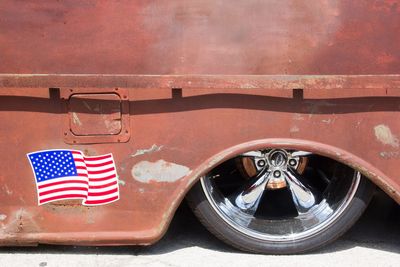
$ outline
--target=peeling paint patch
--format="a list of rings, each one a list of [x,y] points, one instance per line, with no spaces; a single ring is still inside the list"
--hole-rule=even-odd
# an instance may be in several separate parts
[[[392,146],[393,147],[398,148],[399,146],[399,139],[393,134],[388,126],[383,124],[381,124],[374,127],[374,132],[377,139],[379,141],[383,144]]]
[[[242,89],[253,89],[258,87],[253,84],[249,83],[244,83],[246,84],[241,84],[240,87]]]
[[[356,128],[359,128],[363,120],[364,119],[362,119],[358,121],[356,125]]]
[[[5,191],[7,194],[8,195],[12,195],[13,193],[14,192],[10,190],[7,185],[3,185],[5,186],[3,187]]]
[[[297,113],[293,115],[293,120],[305,120],[305,118],[300,114]]]
[[[331,124],[332,120],[330,119],[324,119],[320,122],[327,124]]]
[[[127,183],[123,180],[120,180],[119,178],[118,183],[120,185],[125,186],[126,184]]]
[[[7,224],[3,226],[4,233],[11,233],[13,234],[18,233],[23,231],[30,232],[42,232],[40,228],[35,221],[33,214],[32,214],[28,211],[27,211],[22,208],[20,208],[12,213],[11,215],[5,217],[9,218]]]
[[[106,119],[106,116],[103,115],[104,120],[103,121],[105,126],[110,134],[118,133],[120,131],[121,125],[121,121],[119,120],[113,120],[111,121]]]
[[[293,126],[290,128],[290,132],[293,133],[301,131],[300,130],[297,126]]]
[[[0,214],[0,221],[4,221],[7,217],[8,216],[4,214]]]
[[[136,151],[136,153],[131,155],[131,157],[134,157],[146,154],[149,154],[160,151],[163,147],[162,145],[160,146],[155,145],[157,144],[153,144],[151,148],[147,149],[140,149]]]
[[[148,183],[152,181],[161,182],[174,182],[186,176],[190,171],[188,167],[181,165],[164,161],[165,160],[159,160],[155,162],[142,161],[133,166],[131,172],[133,178],[138,181],[144,183]]]
[[[391,151],[389,152],[383,151],[385,152],[380,152],[380,156],[383,158],[387,159],[392,158],[400,158],[400,152],[395,152]]]

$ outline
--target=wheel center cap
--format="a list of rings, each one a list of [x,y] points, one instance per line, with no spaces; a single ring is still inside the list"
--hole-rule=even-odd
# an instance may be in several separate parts
[[[275,151],[270,154],[269,159],[270,164],[274,167],[282,167],[285,165],[286,165],[287,160],[286,153],[282,151]]]

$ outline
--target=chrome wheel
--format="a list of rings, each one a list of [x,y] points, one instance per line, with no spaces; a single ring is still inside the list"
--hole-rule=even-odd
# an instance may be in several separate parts
[[[218,166],[205,176],[201,178],[200,188],[212,214],[217,215],[218,220],[242,240],[247,238],[252,242],[258,242],[264,245],[264,249],[248,248],[244,250],[267,252],[273,251],[277,253],[291,253],[293,249],[285,250],[285,246],[296,246],[295,251],[305,251],[328,241],[326,240],[315,242],[321,234],[341,224],[339,219],[344,217],[360,188],[361,181],[365,181],[358,172],[334,160],[305,151],[282,149],[267,149],[259,151],[251,151],[238,156]],[[225,236],[221,238],[238,247],[243,248],[243,244],[236,243]],[[354,221],[359,216],[357,211],[353,219],[347,220],[345,230],[350,221]]]

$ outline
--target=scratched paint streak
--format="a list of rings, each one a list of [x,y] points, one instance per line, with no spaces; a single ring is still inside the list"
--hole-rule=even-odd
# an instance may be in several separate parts
[[[174,163],[167,162],[163,160],[159,160],[155,162],[142,161],[133,166],[131,172],[133,178],[138,181],[144,183],[148,183],[152,181],[161,182],[174,182],[184,177],[191,172],[188,167]]]
[[[77,125],[82,126],[82,122],[80,120],[78,116],[74,111],[72,114],[73,122],[75,124],[79,124]]]

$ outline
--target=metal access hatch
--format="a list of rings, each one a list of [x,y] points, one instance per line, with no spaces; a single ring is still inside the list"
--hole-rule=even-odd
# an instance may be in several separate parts
[[[122,125],[121,121],[122,117],[121,110],[121,98],[116,94],[104,93],[106,94],[76,94],[71,96],[68,103],[70,122],[70,128],[72,133],[77,136],[98,135],[115,135],[120,133],[122,129]]]
[[[129,140],[129,103],[127,99],[126,89],[102,89],[80,88],[78,89],[61,89],[61,95],[65,103],[65,117],[64,140],[68,143],[87,143],[110,142],[125,142]]]

